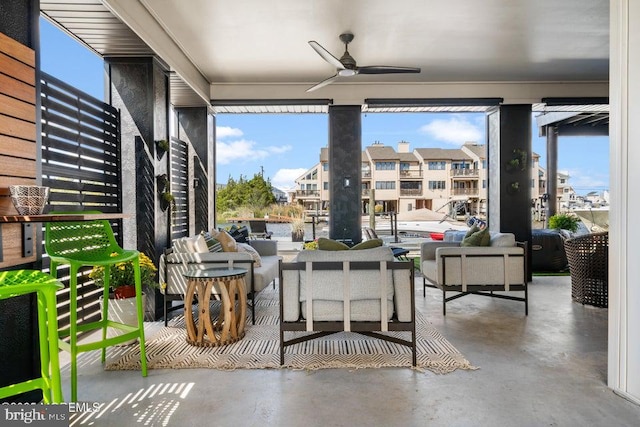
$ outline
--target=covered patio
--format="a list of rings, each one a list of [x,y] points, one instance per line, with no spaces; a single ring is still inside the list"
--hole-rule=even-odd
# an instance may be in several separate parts
[[[330,211],[335,213],[329,233],[360,239],[360,162],[362,113],[398,109],[426,110],[480,108],[487,112],[489,159],[489,222],[491,229],[514,233],[519,241],[531,241],[530,191],[512,194],[505,189],[505,160],[516,150],[531,154],[532,111],[554,112],[559,99],[565,111],[609,99],[610,113],[612,199],[609,262],[609,310],[595,309],[571,303],[569,277],[534,277],[530,287],[532,310],[527,318],[508,303],[487,299],[454,302],[447,317],[440,316],[438,295],[416,296],[417,309],[480,370],[438,376],[402,369],[296,372],[281,370],[254,371],[152,370],[146,379],[127,371],[104,372],[98,363],[88,363],[79,369],[79,394],[83,401],[110,402],[100,414],[86,414],[98,425],[125,425],[146,420],[173,425],[205,423],[228,424],[443,425],[634,424],[640,415],[640,341],[638,333],[638,271],[629,242],[638,240],[640,231],[628,221],[640,207],[632,191],[640,149],[629,142],[640,132],[640,124],[631,120],[640,103],[640,90],[632,80],[640,65],[633,43],[640,32],[640,11],[628,0],[551,1],[515,3],[508,0],[485,4],[471,0],[460,2],[386,1],[322,2],[234,2],[127,0],[14,0],[1,6],[0,31],[35,52],[36,94],[40,93],[38,18],[40,13],[105,59],[105,102],[119,114],[122,173],[121,197],[111,206],[133,216],[122,223],[123,244],[158,257],[176,238],[215,227],[215,116],[221,112],[325,112],[329,115]],[[305,90],[336,72],[306,44],[315,39],[338,58],[343,48],[337,36],[347,30],[357,35],[349,49],[360,65],[421,67],[421,73],[344,77],[312,93]],[[178,221],[160,205],[158,177],[165,175],[183,196]],[[191,169],[186,176],[172,176],[171,158],[160,151],[160,141],[169,142],[171,152],[182,152]],[[42,254],[39,248],[27,260],[6,251],[1,268],[40,266]],[[40,109],[35,108],[34,154],[43,147]],[[42,183],[42,157],[33,154],[33,182]],[[6,245],[17,232],[3,232],[4,247],[20,252],[18,244]],[[160,312],[158,298],[146,307],[150,318]],[[515,172],[508,179],[530,182],[526,173]],[[341,184],[345,175],[354,180],[348,189]],[[8,174],[7,182],[25,177]]]
[[[81,367],[79,393],[82,401],[105,402],[103,412],[75,414],[76,425],[109,425],[118,426],[146,423],[153,425],[291,425],[326,426],[382,425],[485,426],[592,425],[625,426],[634,425],[640,415],[640,407],[618,396],[607,388],[607,310],[571,303],[569,276],[536,277],[530,285],[531,313],[525,318],[519,303],[478,297],[468,297],[451,303],[446,317],[441,316],[441,291],[429,288],[426,299],[422,297],[421,278],[416,279],[416,308],[479,369],[471,371],[460,370],[443,375],[404,368],[369,369],[333,369],[307,370],[241,369],[234,370],[178,369],[150,370],[147,378],[140,378],[137,371],[104,371],[97,353]],[[148,324],[149,336],[164,323]],[[68,381],[68,372],[65,368],[62,378]]]

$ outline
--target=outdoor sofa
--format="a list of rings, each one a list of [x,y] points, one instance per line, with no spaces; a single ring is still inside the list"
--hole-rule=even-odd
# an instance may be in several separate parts
[[[256,250],[253,254],[246,251],[239,252],[221,251],[217,250],[211,253],[202,235],[177,239],[173,242],[173,246],[161,256],[159,264],[159,278],[164,299],[164,317],[166,326],[168,319],[168,312],[181,306],[171,307],[172,301],[177,300],[183,300],[187,287],[187,280],[182,274],[192,267],[201,269],[229,267],[238,267],[247,269],[246,282],[248,295],[251,301],[252,321],[255,325],[255,295],[271,284],[275,285],[275,280],[278,276],[278,263],[280,259],[278,255],[277,240],[251,240],[246,243]]]
[[[359,250],[305,250],[299,253],[293,262],[280,262],[280,362],[284,365],[284,350],[287,346],[341,331],[356,332],[411,347],[412,353],[412,364],[416,365],[415,308],[413,262],[395,262],[392,250],[387,245]],[[411,335],[410,341],[379,333],[388,331],[408,331]],[[315,333],[288,339],[284,334],[293,331],[306,331]]]
[[[525,302],[525,315],[528,315],[528,299],[526,265],[526,243],[516,242],[514,234],[510,233],[490,232],[489,246],[460,246],[465,232],[446,231],[443,241],[426,241],[421,244],[421,253],[420,264],[423,277],[423,293],[426,297],[426,287],[437,287],[443,291],[443,315],[446,315],[446,302],[471,294],[482,295]],[[497,294],[498,291],[513,292],[523,292],[523,297],[503,293]],[[454,296],[447,297],[447,292],[456,292]]]

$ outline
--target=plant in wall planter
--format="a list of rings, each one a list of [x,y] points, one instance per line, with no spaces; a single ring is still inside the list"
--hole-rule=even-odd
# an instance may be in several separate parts
[[[169,151],[170,146],[169,142],[165,139],[161,139],[163,140],[156,140],[155,142],[157,149],[157,155],[158,159],[162,158],[162,157],[165,153]]]
[[[525,171],[527,168],[527,162],[528,156],[526,151],[518,149],[513,149],[513,157],[507,161],[506,165],[506,169],[508,172],[521,171]]]
[[[157,182],[158,188],[160,192],[160,200],[161,210],[165,211],[170,208],[175,208],[175,197],[170,191],[170,183],[167,174],[157,175]]]

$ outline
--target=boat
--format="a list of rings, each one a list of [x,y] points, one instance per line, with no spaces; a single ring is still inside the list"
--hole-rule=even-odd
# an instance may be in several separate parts
[[[386,218],[376,219],[375,230],[383,234],[393,234],[392,231],[396,231],[399,236],[408,237],[431,238],[435,240],[431,235],[433,233],[436,237],[443,236],[445,231],[452,230],[468,230],[468,225],[464,222],[455,220],[445,214],[426,209],[418,209],[411,211],[397,214],[397,220],[392,220],[392,217]]]
[[[430,234],[439,234],[443,236],[445,231],[452,230],[468,230],[467,226],[464,222],[456,221],[397,221],[397,232],[399,236],[414,237],[421,237],[432,238]],[[376,221],[375,231],[384,234],[390,234],[392,229],[390,221]]]
[[[593,207],[575,208],[571,211],[576,214],[585,225],[591,232],[603,232],[608,231],[609,225],[609,206],[602,206],[598,207]]]

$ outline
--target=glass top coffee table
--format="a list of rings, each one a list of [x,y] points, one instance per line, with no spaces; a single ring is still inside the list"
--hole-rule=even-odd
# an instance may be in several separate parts
[[[248,269],[240,268],[220,268],[198,269],[192,268],[183,273],[187,280],[187,290],[185,296],[185,320],[187,332],[187,343],[197,346],[217,346],[229,344],[237,341],[244,337],[244,329],[246,321],[246,300],[247,296],[245,278]],[[212,320],[210,310],[210,304],[212,295],[221,302],[220,312],[216,319]],[[197,311],[194,317],[193,300],[197,301]]]

